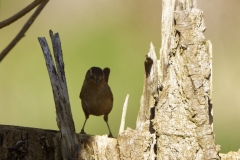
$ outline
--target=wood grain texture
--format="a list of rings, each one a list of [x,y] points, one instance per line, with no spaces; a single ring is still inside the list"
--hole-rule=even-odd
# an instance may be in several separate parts
[[[44,56],[52,87],[55,104],[57,116],[57,125],[61,132],[61,148],[63,159],[76,159],[78,156],[78,152],[80,149],[78,144],[77,137],[75,132],[75,128],[74,123],[72,117],[71,108],[69,100],[67,87],[64,69],[63,55],[62,52],[60,38],[58,33],[54,34],[50,30],[50,35],[53,47],[54,55],[56,66],[56,68],[49,48],[47,42],[45,38],[38,38],[40,45],[41,45]]]
[[[62,140],[61,136],[61,132],[52,130],[41,129],[15,126],[0,125],[0,159],[3,160],[9,159],[38,160],[61,160],[63,159],[61,146]],[[113,138],[108,138],[107,135],[100,136],[96,136],[76,134],[77,142],[82,150],[79,152],[77,152],[79,157],[74,159],[83,159],[88,160],[93,159],[100,160],[104,159],[111,160],[119,160],[119,151],[117,146],[117,140]]]
[[[24,159],[29,160],[33,159],[37,160],[48,159],[59,159],[63,156],[61,156],[60,147],[58,146],[59,142],[57,137],[59,136],[59,132],[51,130],[47,130],[34,128],[15,126],[0,125],[0,158],[1,160],[12,159]],[[21,144],[18,147],[17,144]],[[60,157],[58,156],[56,155],[60,155]]]
[[[157,140],[157,159],[161,160],[164,159],[219,159],[218,152],[215,145],[213,131],[211,126],[212,122],[212,117],[211,112],[212,106],[211,102],[212,70],[212,56],[209,51],[210,41],[206,41],[203,33],[206,28],[204,22],[202,10],[197,9],[194,1],[174,0],[163,0],[163,7],[162,30],[162,47],[160,57],[160,61],[164,63],[159,68],[163,69],[163,76],[161,82],[162,90],[159,95],[159,100],[155,112],[155,116],[153,123],[156,133],[159,138]]]

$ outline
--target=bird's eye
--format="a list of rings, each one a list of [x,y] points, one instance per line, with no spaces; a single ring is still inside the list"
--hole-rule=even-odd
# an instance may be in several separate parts
[[[94,79],[94,76],[90,74],[90,78],[93,79]]]

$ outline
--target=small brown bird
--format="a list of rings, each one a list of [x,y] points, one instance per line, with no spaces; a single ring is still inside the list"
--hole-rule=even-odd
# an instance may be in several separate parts
[[[109,131],[109,137],[113,137],[108,122],[108,115],[112,109],[113,105],[113,95],[111,90],[108,84],[108,78],[110,73],[110,69],[105,67],[102,71],[102,69],[98,67],[92,67],[87,71],[80,94],[81,104],[82,102],[82,108],[85,114],[85,120],[82,128],[80,133],[85,135],[84,128],[86,122],[89,117],[89,115],[93,115],[98,116],[104,115],[104,119],[107,124]]]

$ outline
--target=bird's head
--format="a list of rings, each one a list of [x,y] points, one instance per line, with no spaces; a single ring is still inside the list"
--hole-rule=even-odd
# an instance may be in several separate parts
[[[91,68],[87,71],[86,78],[88,81],[92,81],[93,82],[97,85],[103,81],[104,79],[104,73],[102,69],[98,67],[93,67]]]

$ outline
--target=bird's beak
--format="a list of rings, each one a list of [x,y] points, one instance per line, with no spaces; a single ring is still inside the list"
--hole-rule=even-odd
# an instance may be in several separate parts
[[[99,80],[97,78],[96,82],[97,87],[98,86]]]

